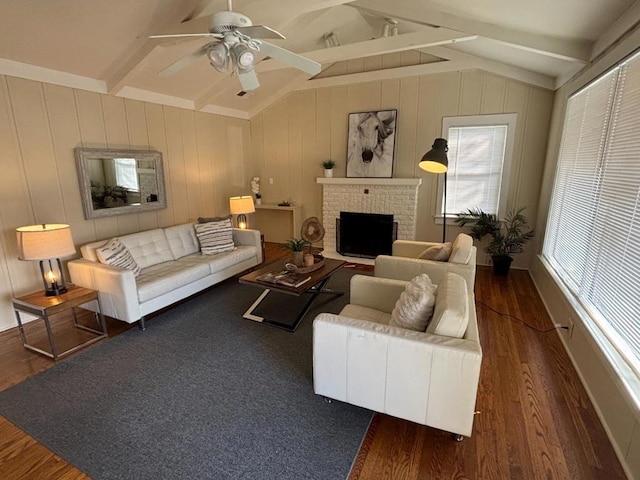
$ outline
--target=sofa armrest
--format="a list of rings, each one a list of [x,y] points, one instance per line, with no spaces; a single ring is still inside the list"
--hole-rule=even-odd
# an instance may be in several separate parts
[[[130,323],[137,321],[141,318],[136,281],[133,271],[103,264],[83,259],[78,259],[67,262],[70,274],[71,280],[76,285],[98,291],[103,314]]]
[[[440,245],[439,243],[419,241],[401,240],[397,240],[393,242],[392,249],[392,255],[395,256],[411,258],[417,258],[423,251],[432,246]]]
[[[234,243],[241,245],[255,246],[258,250],[258,264],[263,262],[262,253],[262,247],[260,235],[260,231],[251,229],[242,229],[234,228],[233,231]]]
[[[408,283],[406,281],[384,278],[379,278],[363,275],[355,275],[351,278],[350,285],[350,303],[371,308],[388,313],[392,312],[396,302]]]
[[[315,393],[426,425],[467,436],[471,435],[482,356],[480,345],[474,341],[427,334],[332,314],[322,313],[313,321],[313,372]]]
[[[470,290],[473,291],[475,282],[476,269],[475,260],[475,249],[471,261],[467,264],[459,264],[429,260],[382,255],[377,256],[375,260],[374,275],[378,277],[409,281],[416,276],[425,272],[430,277],[433,283],[438,284],[441,282],[447,272],[451,272],[463,276]]]

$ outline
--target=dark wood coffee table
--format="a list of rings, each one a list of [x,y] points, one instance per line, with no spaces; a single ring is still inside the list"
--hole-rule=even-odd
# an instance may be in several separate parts
[[[280,260],[270,263],[239,278],[239,283],[256,286],[265,289],[262,293],[244,314],[242,318],[264,323],[284,329],[291,332],[295,331],[298,325],[310,308],[315,298],[321,294],[341,295],[345,293],[324,288],[332,274],[344,265],[345,261],[325,258],[323,267],[308,274],[312,279],[296,288],[257,280],[257,277],[265,273],[284,270],[286,260]],[[293,324],[290,324],[256,315],[252,313],[271,291],[289,295],[300,296],[309,293],[310,297],[298,314]]]

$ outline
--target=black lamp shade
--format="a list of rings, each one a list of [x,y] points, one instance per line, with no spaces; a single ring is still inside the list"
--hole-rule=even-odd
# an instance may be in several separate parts
[[[419,167],[424,170],[431,173],[446,173],[448,169],[448,159],[447,155],[448,147],[447,140],[442,138],[436,138],[432,146],[431,150],[424,155],[419,163]]]

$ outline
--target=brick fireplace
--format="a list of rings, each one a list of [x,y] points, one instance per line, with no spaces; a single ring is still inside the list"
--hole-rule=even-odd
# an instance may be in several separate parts
[[[323,212],[322,221],[325,229],[324,246],[324,256],[331,258],[340,258],[354,261],[355,257],[343,257],[336,252],[336,219],[340,217],[340,211],[360,213],[394,214],[394,221],[398,223],[398,239],[415,240],[417,213],[418,191],[422,179],[416,178],[317,178],[317,183],[321,184],[323,189]]]

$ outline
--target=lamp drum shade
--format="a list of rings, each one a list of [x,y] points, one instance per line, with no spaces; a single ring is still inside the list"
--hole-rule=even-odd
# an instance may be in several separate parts
[[[240,196],[236,197],[231,197],[229,201],[230,207],[230,213],[237,215],[251,213],[255,212],[254,202],[252,196]]]
[[[432,146],[432,149],[424,155],[419,163],[419,167],[424,170],[431,173],[446,173],[448,169],[448,159],[447,154],[448,148],[447,139],[436,138]]]
[[[76,253],[76,251],[69,225],[63,224],[42,224],[20,227],[16,229],[17,237],[17,242],[20,260],[44,260],[68,256]]]

